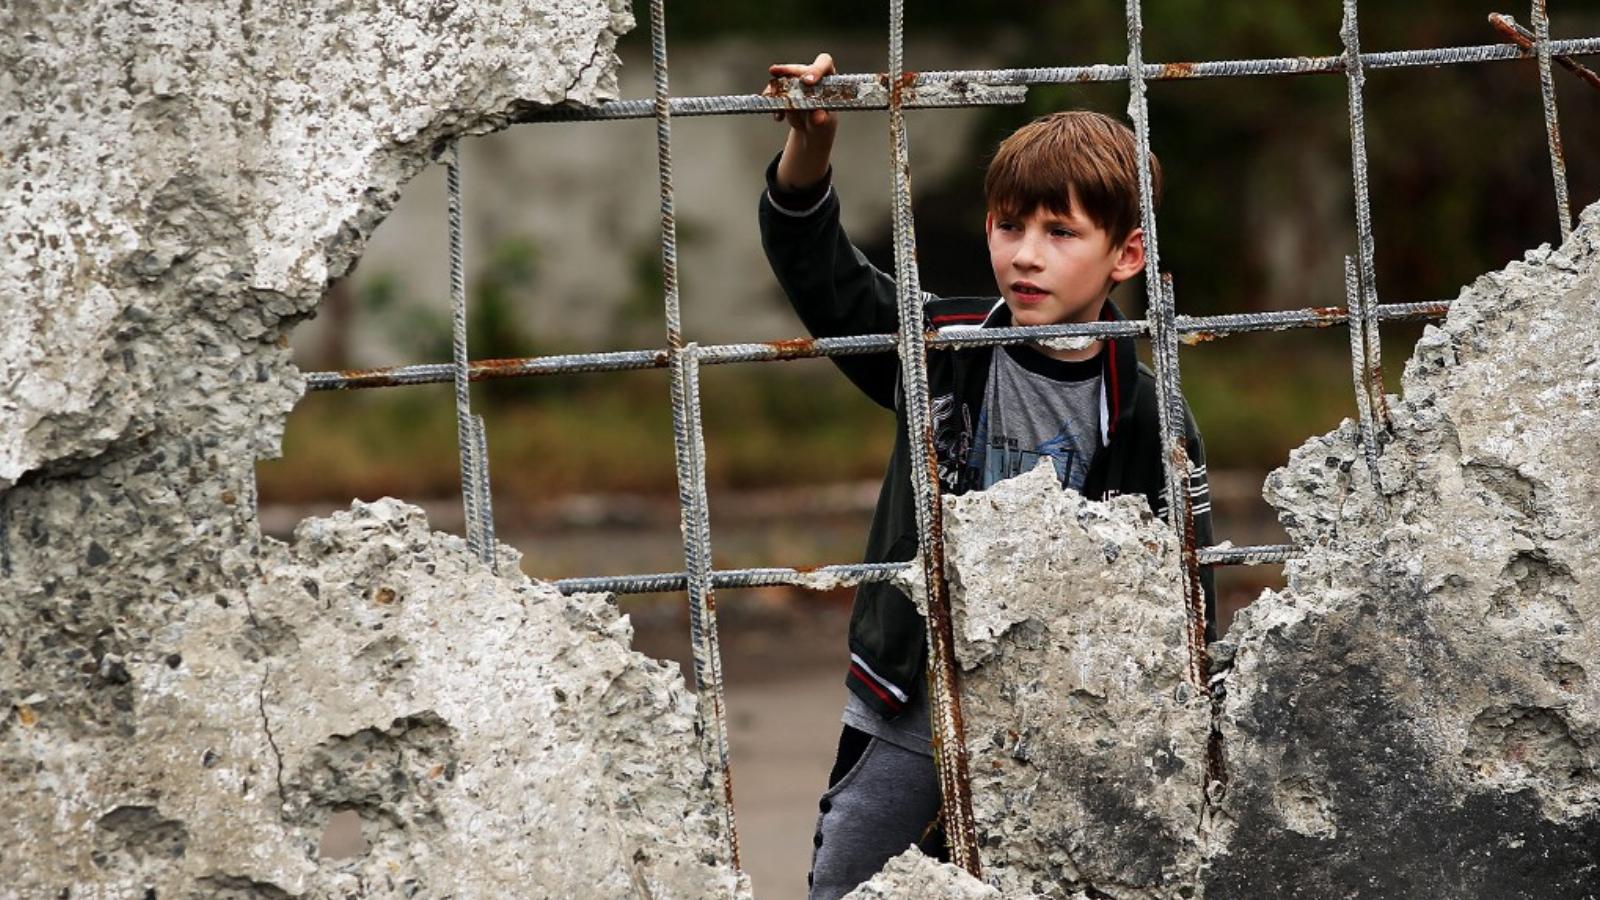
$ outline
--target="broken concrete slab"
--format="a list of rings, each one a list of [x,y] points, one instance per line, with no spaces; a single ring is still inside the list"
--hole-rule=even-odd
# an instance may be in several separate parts
[[[330,277],[346,271],[405,183],[454,137],[502,128],[523,109],[567,103],[592,103],[615,96],[616,38],[633,23],[624,0],[526,0],[417,6],[380,2],[154,6],[99,0],[73,4],[8,4],[0,14],[0,88],[8,114],[0,130],[5,205],[0,211],[0,296],[15,299],[0,307],[0,492],[30,472],[82,470],[107,450],[158,432],[180,397],[222,430],[236,432],[249,459],[276,452],[283,417],[300,390],[279,340],[290,323],[312,311]]]
[[[615,92],[615,39],[632,21],[622,0],[301,4],[268,2],[234,8],[116,3],[6,5],[0,17],[0,93],[10,99],[0,133],[6,203],[1,213],[0,324],[0,795],[0,849],[7,891],[23,896],[324,896],[362,894],[565,897],[585,894],[720,897],[741,891],[707,807],[717,795],[694,751],[692,700],[676,673],[627,650],[629,629],[602,598],[562,598],[517,576],[493,577],[407,507],[385,501],[301,526],[294,545],[262,540],[255,518],[254,461],[277,450],[285,416],[302,391],[283,338],[355,257],[406,181],[457,137],[500,128],[530,106],[597,102]],[[336,861],[317,856],[328,819],[353,812],[360,818],[366,852]]]
[[[729,864],[708,769],[695,752],[695,700],[676,668],[628,650],[632,629],[605,596],[566,597],[519,574],[497,577],[476,561],[457,537],[431,532],[419,509],[387,499],[300,524],[292,544],[263,543],[255,576],[233,590],[197,596],[142,647],[102,658],[78,685],[39,685],[29,697],[16,699],[4,736],[7,881],[24,895],[187,896],[229,886],[247,896],[338,896],[366,892],[412,896],[576,896],[727,897],[749,892]],[[71,695],[74,689],[116,692],[120,713],[105,740],[87,740]],[[347,859],[320,859],[317,851],[332,816],[348,810],[358,814],[365,852]],[[512,573],[516,551],[502,547]]]
[[[952,864],[939,862],[925,855],[914,846],[888,862],[878,874],[846,895],[845,900],[907,900],[912,897],[921,900],[1001,900],[1000,892]]]
[[[1394,423],[1382,449],[1379,490],[1375,490],[1351,425],[1308,443],[1268,480],[1266,492],[1303,556],[1287,567],[1288,589],[1266,595],[1237,619],[1224,649],[1233,656],[1221,721],[1231,782],[1216,815],[1207,887],[1213,896],[1267,895],[1291,886],[1302,897],[1594,897],[1600,884],[1600,630],[1600,542],[1593,524],[1600,507],[1600,462],[1594,440],[1600,426],[1600,213],[1597,205],[1561,249],[1539,249],[1462,290],[1443,326],[1427,329],[1405,371],[1404,401],[1392,404]]]
[[[947,561],[976,816],[985,878],[1009,896],[1069,897],[1084,889],[1118,897],[1174,896],[1195,882],[1201,863],[1200,828],[1211,700],[1186,682],[1188,657],[1176,542],[1142,498],[1121,497],[1102,504],[1061,489],[1052,467],[1045,465],[989,489],[946,500]]]

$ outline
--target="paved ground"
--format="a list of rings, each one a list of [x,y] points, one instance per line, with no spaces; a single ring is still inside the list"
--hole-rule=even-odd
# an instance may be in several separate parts
[[[824,787],[835,749],[845,691],[843,679],[848,608],[836,599],[805,605],[759,596],[723,596],[734,592],[718,592],[719,606],[729,611],[719,621],[726,683],[732,772],[743,867],[751,875],[758,900],[804,900],[818,798]],[[665,615],[635,615],[638,632],[635,647],[651,655],[687,661],[687,625]],[[735,603],[741,603],[750,612],[731,614]]]

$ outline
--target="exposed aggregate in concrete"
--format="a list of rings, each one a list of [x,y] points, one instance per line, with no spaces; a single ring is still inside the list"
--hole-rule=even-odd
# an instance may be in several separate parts
[[[888,862],[878,874],[846,895],[845,900],[951,900],[1001,900],[1000,892],[952,864],[939,862],[925,855],[914,846]]]
[[[1304,558],[1288,567],[1288,589],[1265,597],[1239,615],[1221,653],[1232,658],[1221,719],[1230,775],[1228,794],[1216,810],[1208,884],[1212,896],[1385,897],[1582,898],[1600,895],[1600,543],[1594,524],[1600,508],[1600,319],[1600,206],[1595,206],[1563,248],[1542,248],[1463,289],[1442,327],[1428,327],[1404,373],[1404,401],[1393,403],[1394,427],[1381,452],[1381,494],[1374,490],[1351,425],[1300,447],[1267,482],[1266,493]]]
[[[1063,490],[1048,463],[1027,474],[947,502],[948,563],[975,803],[986,878],[1010,896],[1068,897],[1082,887],[1114,892],[1119,897],[1164,896],[1193,881],[1200,864],[1199,824],[1210,713],[1210,699],[1186,683],[1187,653],[1175,541],[1142,498],[1124,497],[1100,504]]]

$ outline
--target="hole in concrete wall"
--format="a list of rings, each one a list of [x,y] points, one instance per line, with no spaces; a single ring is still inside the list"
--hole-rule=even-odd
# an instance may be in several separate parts
[[[369,849],[369,844],[362,831],[362,819],[355,810],[340,810],[332,814],[329,818],[317,850],[318,859],[335,860],[359,857],[365,855]]]

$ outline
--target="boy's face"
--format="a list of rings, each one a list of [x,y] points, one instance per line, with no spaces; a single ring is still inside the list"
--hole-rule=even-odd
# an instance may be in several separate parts
[[[985,224],[990,259],[996,282],[1016,325],[1040,325],[1097,321],[1110,288],[1139,272],[1144,264],[1142,229],[1134,229],[1126,239],[1113,247],[1107,232],[1086,217],[1076,202],[1067,216],[1041,207],[1026,216],[1012,217],[991,210]]]

